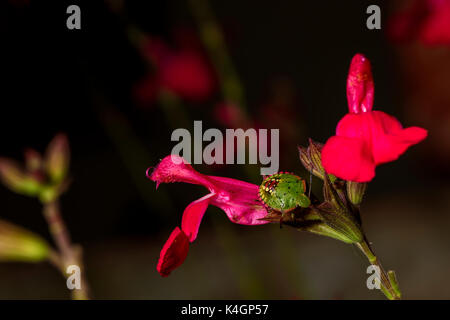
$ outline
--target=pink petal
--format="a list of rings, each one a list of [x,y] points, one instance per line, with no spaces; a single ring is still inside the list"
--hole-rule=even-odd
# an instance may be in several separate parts
[[[427,130],[417,127],[412,127],[403,129],[397,119],[381,111],[374,111],[372,114],[372,151],[375,163],[378,164],[384,163],[396,160],[402,154],[411,146],[418,143],[427,137]]]
[[[177,226],[171,234],[169,238],[164,245],[161,251],[159,260],[157,266],[157,270],[162,277],[166,277],[175,269],[183,263],[187,256],[189,248],[189,243],[188,238]]]
[[[216,194],[211,193],[191,203],[184,211],[182,219],[182,229],[189,239],[190,242],[192,242],[196,239],[202,218],[207,208],[210,203],[211,199]]]
[[[185,183],[198,184],[203,185],[209,189],[213,188],[212,187],[211,183],[207,180],[206,176],[203,175],[194,170],[190,164],[188,164],[186,160],[181,157],[174,155],[169,155],[162,160],[148,177],[150,179],[158,183],[185,182]]]
[[[375,175],[375,164],[372,157],[370,148],[363,139],[334,136],[327,141],[322,150],[322,163],[326,172],[330,173],[342,179],[351,181],[362,182],[367,182],[373,179]]]
[[[259,220],[267,216],[267,211],[259,200],[258,190],[259,192],[259,186],[249,183],[229,178],[210,176],[207,177],[214,183],[217,196],[213,198],[211,203],[224,211],[232,222],[245,225],[259,225],[268,223],[267,221]]]
[[[357,113],[366,112],[372,110],[374,93],[374,84],[371,69],[370,61],[362,54],[356,54],[352,59],[347,80],[347,95],[348,105],[350,113]]]

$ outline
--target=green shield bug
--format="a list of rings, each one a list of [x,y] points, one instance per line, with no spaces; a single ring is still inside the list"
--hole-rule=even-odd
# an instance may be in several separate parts
[[[259,191],[260,199],[269,210],[280,212],[283,214],[293,210],[297,207],[301,207],[305,208],[310,206],[310,199],[305,195],[306,187],[305,181],[298,176],[291,173],[281,172],[265,177],[265,178],[260,186]]]

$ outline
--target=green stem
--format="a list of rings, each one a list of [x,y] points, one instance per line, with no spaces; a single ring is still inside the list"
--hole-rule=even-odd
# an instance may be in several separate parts
[[[77,265],[81,270],[81,289],[72,290],[72,298],[75,300],[85,300],[89,299],[88,294],[88,288],[83,269],[81,254],[81,250],[73,246],[71,242],[69,233],[60,213],[59,204],[60,203],[56,200],[44,204],[43,213],[48,225],[50,233],[58,249],[59,254],[53,253],[50,257],[50,262],[59,268],[62,273],[66,276],[66,270],[69,265]]]
[[[381,283],[381,289],[387,298],[391,300],[397,300],[401,298],[401,294],[398,285],[398,283],[395,277],[395,273],[392,271],[386,272],[382,266],[374,252],[370,246],[367,240],[363,240],[362,242],[355,244],[364,254],[372,265],[374,265],[378,267],[380,271]]]
[[[214,65],[215,69],[218,73],[220,83],[223,96],[230,102],[236,103],[241,110],[246,114],[246,106],[243,87],[240,80],[229,53],[222,31],[210,5],[208,0],[190,0],[189,3],[191,11],[196,21],[204,44]]]

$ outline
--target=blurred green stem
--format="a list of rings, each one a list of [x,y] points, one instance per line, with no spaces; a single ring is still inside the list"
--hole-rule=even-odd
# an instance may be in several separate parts
[[[50,262],[59,268],[63,275],[67,276],[66,271],[68,266],[73,265],[77,265],[81,271],[81,288],[72,290],[71,293],[74,300],[85,300],[89,299],[88,294],[88,288],[84,273],[84,268],[82,260],[81,248],[73,246],[71,242],[69,233],[63,220],[60,211],[58,199],[44,204],[43,205],[43,213],[48,225],[50,233],[58,249],[58,255],[56,252],[52,252],[49,258]]]
[[[209,4],[208,0],[190,0],[189,3],[191,10],[199,28],[202,40],[207,50],[217,72],[219,79],[223,96],[229,102],[235,103],[245,114],[246,110],[246,106],[243,88],[231,58],[220,27]]]

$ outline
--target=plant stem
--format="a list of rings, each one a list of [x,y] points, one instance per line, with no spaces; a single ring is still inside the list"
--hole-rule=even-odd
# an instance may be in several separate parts
[[[381,283],[381,289],[387,298],[391,300],[397,300],[401,298],[401,295],[395,275],[393,271],[386,272],[379,261],[367,240],[363,240],[362,242],[355,244],[364,254],[372,265],[374,265],[378,267],[380,271]]]
[[[203,43],[216,70],[218,75],[223,97],[229,102],[235,103],[247,117],[247,111],[243,86],[237,72],[230,55],[221,29],[208,0],[190,0],[189,3],[192,14],[197,23]]]
[[[67,267],[71,265],[77,265],[81,271],[80,278],[81,276],[81,288],[72,290],[72,298],[76,300],[84,300],[89,299],[88,294],[88,288],[86,280],[84,276],[84,270],[82,262],[81,249],[72,245],[69,233],[63,220],[60,211],[58,199],[44,204],[43,209],[43,213],[48,225],[50,233],[58,249],[60,255],[53,253],[50,260],[55,266],[59,267],[60,271],[66,276]]]

